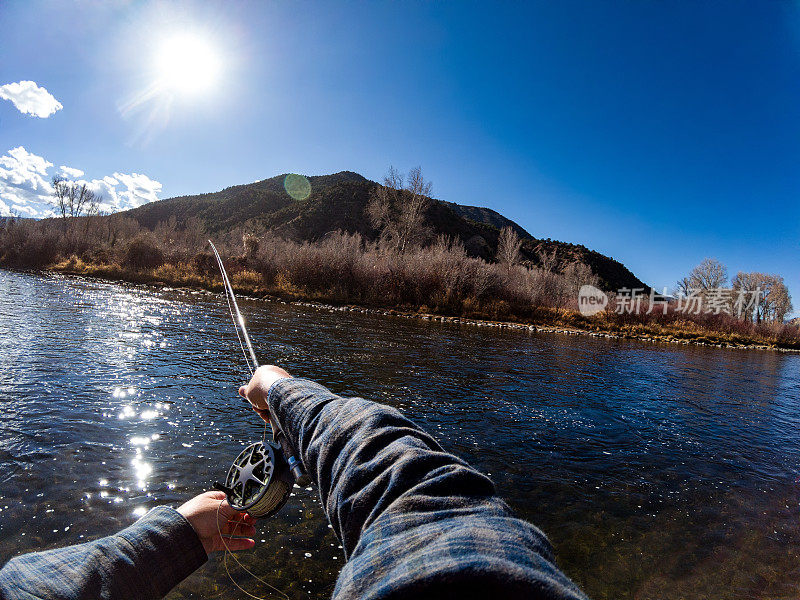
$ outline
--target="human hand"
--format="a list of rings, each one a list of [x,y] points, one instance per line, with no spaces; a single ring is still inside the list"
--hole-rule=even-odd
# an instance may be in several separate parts
[[[188,520],[200,539],[207,554],[227,548],[232,551],[250,549],[255,545],[255,541],[249,537],[254,536],[256,519],[247,513],[234,510],[227,502],[225,494],[220,491],[209,491],[196,496],[179,507],[177,511]]]
[[[288,372],[281,368],[276,366],[269,365],[259,367],[248,384],[240,387],[238,392],[241,396],[249,401],[255,412],[259,414],[265,421],[269,422],[269,408],[267,402],[267,394],[272,384],[276,381],[283,378],[292,377]]]

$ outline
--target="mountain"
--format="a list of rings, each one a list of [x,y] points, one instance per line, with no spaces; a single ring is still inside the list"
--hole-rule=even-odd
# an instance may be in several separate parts
[[[505,217],[496,211],[488,208],[462,205],[453,202],[441,201],[450,207],[455,213],[464,218],[475,222],[493,226],[499,230],[506,226],[510,227],[523,239],[531,239],[534,237],[515,222]]]
[[[308,177],[312,191],[306,200],[295,200],[284,189],[285,174],[253,183],[230,187],[218,192],[172,198],[150,203],[123,213],[137,220],[141,225],[152,229],[160,222],[174,218],[178,225],[193,217],[201,220],[210,234],[218,234],[242,226],[258,230],[272,230],[280,235],[297,240],[315,241],[336,230],[360,233],[369,239],[375,239],[378,234],[365,215],[365,209],[372,191],[378,184],[354,172],[345,171],[336,174]],[[556,269],[574,261],[584,262],[597,275],[605,289],[614,290],[624,287],[650,289],[618,261],[580,245],[546,239],[537,239],[516,223],[491,209],[464,205],[433,199],[426,219],[436,235],[445,234],[461,240],[471,255],[492,261],[496,253],[500,228],[511,226],[524,242],[520,251],[525,262],[539,266],[543,255],[552,255]]]

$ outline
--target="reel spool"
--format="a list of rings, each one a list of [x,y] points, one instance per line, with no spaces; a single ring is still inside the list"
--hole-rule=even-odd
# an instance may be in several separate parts
[[[245,511],[257,518],[268,517],[278,512],[287,502],[295,479],[278,445],[268,441],[254,443],[245,448],[237,457],[228,471],[224,485],[216,483],[214,487],[224,492],[231,507],[238,511]]]

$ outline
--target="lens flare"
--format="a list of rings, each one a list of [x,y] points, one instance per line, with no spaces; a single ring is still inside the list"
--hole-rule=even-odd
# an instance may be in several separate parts
[[[297,174],[288,174],[285,178],[284,183],[284,187],[287,193],[294,199],[300,201],[305,200],[311,195],[311,184],[305,176]]]

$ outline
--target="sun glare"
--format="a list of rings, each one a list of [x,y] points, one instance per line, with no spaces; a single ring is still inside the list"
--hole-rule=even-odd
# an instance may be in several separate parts
[[[156,63],[160,84],[176,93],[195,94],[205,91],[212,87],[219,75],[220,67],[219,57],[212,44],[198,35],[182,34],[166,39],[159,48],[156,57]]]

